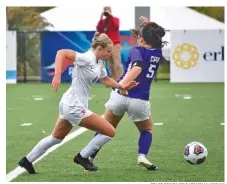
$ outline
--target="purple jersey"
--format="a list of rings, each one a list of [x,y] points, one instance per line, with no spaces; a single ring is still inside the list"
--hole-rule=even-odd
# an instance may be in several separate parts
[[[135,98],[145,100],[149,100],[150,91],[150,87],[153,80],[154,79],[159,66],[159,62],[162,56],[162,51],[161,49],[157,49],[147,48],[138,46],[133,48],[130,51],[130,53],[125,66],[125,70],[123,75],[120,80],[124,80],[123,79],[132,68],[134,66],[141,66],[142,70],[138,77],[135,80],[140,83],[139,84],[138,86],[128,91],[128,97],[133,98]],[[119,93],[119,90],[116,91]]]

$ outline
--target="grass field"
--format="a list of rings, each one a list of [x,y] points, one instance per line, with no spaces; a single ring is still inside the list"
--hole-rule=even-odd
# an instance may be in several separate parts
[[[153,126],[153,143],[149,155],[150,160],[159,166],[160,171],[149,171],[136,165],[137,153],[137,141],[139,135],[134,125],[129,121],[127,116],[125,116],[118,128],[116,136],[113,141],[107,144],[99,154],[95,162],[99,169],[96,173],[84,173],[80,166],[73,164],[72,159],[88,142],[93,137],[93,132],[87,131],[59,148],[35,165],[39,175],[29,175],[25,173],[17,177],[14,181],[35,182],[41,181],[81,182],[89,181],[92,182],[115,182],[119,181],[124,182],[179,182],[188,181],[205,182],[209,181],[224,182],[224,126],[220,125],[224,120],[224,84],[171,84],[167,81],[158,81],[153,84],[151,95],[151,110],[153,121],[165,123],[161,126]],[[58,114],[58,103],[63,93],[70,84],[62,84],[58,93],[52,93],[49,84],[18,84],[16,85],[7,85],[7,145],[6,149],[7,161],[6,167],[7,173],[14,169],[17,165],[17,161],[23,156],[27,154],[40,139],[50,134]],[[204,143],[209,152],[208,157],[204,164],[195,166],[187,163],[183,158],[183,151],[186,144],[195,140]],[[101,115],[104,111],[104,104],[109,96],[110,90],[97,83],[92,90],[91,95],[92,99],[89,100],[89,106],[91,110]],[[190,95],[191,99],[187,100],[183,99],[182,95]],[[19,126],[24,123],[32,123],[32,126]],[[34,100],[36,96],[41,96],[43,100]]]

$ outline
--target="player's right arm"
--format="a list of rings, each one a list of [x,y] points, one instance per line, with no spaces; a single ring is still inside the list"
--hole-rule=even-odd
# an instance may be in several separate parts
[[[121,82],[122,84],[126,84],[129,83],[137,78],[142,71],[142,57],[140,51],[136,48],[132,48],[130,52],[130,56],[132,63],[131,68],[129,70],[131,71],[127,72],[127,73],[124,78],[123,78]]]
[[[72,50],[66,49],[62,49],[58,51],[55,58],[55,75],[52,81],[52,90],[55,92],[57,92],[59,86],[61,82],[61,76],[63,64],[64,60],[67,59],[71,61],[72,61],[72,65],[76,58],[76,52]]]
[[[76,52],[72,50],[68,49],[62,49],[58,51],[56,55],[55,62],[55,76],[61,77],[62,68],[64,60],[67,59],[71,61],[72,61],[72,65],[76,58]]]
[[[134,65],[132,69],[128,72],[126,76],[121,82],[122,84],[126,84],[129,83],[137,78],[142,71],[142,69],[141,65]]]

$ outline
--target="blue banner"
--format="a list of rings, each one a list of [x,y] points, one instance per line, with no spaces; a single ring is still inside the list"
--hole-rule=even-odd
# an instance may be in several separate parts
[[[52,79],[54,75],[55,61],[55,57],[58,50],[63,49],[71,49],[76,51],[82,53],[88,50],[91,46],[91,41],[93,37],[95,32],[93,31],[86,31],[82,32],[80,31],[77,31],[73,32],[42,32],[41,35],[41,81],[44,82],[51,82]],[[124,66],[126,61],[129,53],[129,51],[136,43],[133,37],[131,36],[129,31],[121,31],[120,33],[121,45],[121,61]],[[65,60],[64,63],[62,71],[62,82],[71,82],[71,76],[72,66],[69,61]],[[108,67],[107,69],[108,73],[109,73]]]

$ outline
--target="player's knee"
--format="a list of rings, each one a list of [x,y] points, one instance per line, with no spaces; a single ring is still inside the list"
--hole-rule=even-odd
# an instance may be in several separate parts
[[[55,133],[54,131],[52,134],[52,136],[56,139],[63,140],[65,137],[65,135]]]
[[[145,133],[145,131],[150,132],[152,132],[152,129],[150,129],[152,128],[143,130]]]
[[[50,137],[49,141],[53,144],[53,145],[58,144],[62,142],[64,138],[62,138],[59,136],[58,136],[51,134]]]
[[[109,131],[108,130],[108,135],[106,136],[113,137],[115,136],[115,129],[112,125]]]
[[[147,126],[149,127],[146,126],[144,127],[139,127],[139,132],[141,133],[145,131],[153,132],[152,131],[152,126]]]

